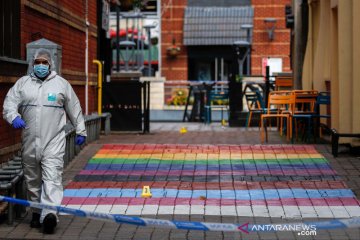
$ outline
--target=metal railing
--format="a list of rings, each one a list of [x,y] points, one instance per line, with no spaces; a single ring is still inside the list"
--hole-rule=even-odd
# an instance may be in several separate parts
[[[1,164],[0,169],[0,190],[5,192],[6,195],[11,196],[15,196],[20,198],[24,198],[24,184],[23,177],[22,162],[20,157],[12,157],[14,158],[5,163]],[[16,209],[16,217],[20,217],[22,212],[26,211],[24,207],[18,206],[14,210],[14,203],[8,203],[8,212],[7,221],[9,225],[13,224],[14,218],[14,212]]]
[[[75,145],[76,131],[72,124],[69,123],[64,127],[65,131],[66,143],[66,147],[64,157],[64,166],[65,168],[80,151],[82,147]],[[101,128],[101,122],[102,116],[97,115],[93,114],[95,115],[88,115],[84,117],[85,119],[85,124],[87,135],[86,139],[86,143],[89,143],[99,139]]]

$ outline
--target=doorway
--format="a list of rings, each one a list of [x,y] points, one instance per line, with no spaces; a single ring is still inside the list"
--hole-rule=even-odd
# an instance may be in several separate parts
[[[193,46],[188,48],[188,79],[191,81],[228,81],[231,79],[232,71],[233,64],[238,65],[237,61],[234,61],[234,49],[230,46]],[[248,72],[247,71],[247,59],[244,64],[244,73]]]

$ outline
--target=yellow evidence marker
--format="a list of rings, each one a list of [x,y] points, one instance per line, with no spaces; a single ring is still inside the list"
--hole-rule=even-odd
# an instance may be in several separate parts
[[[182,134],[187,133],[187,128],[186,127],[182,127],[179,132]]]
[[[143,198],[151,198],[152,196],[150,189],[150,187],[148,186],[143,186],[143,188],[141,196]]]

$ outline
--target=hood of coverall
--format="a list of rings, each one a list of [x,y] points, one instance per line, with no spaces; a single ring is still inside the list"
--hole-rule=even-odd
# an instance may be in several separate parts
[[[32,75],[34,75],[33,72],[34,63],[36,59],[43,59],[47,60],[50,65],[49,70],[50,71],[55,71],[55,65],[53,59],[53,57],[50,51],[46,49],[42,48],[40,48],[36,50],[33,57],[30,60],[28,64],[28,73]]]

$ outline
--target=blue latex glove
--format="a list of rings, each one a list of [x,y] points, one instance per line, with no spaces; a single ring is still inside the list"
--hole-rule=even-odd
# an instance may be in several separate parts
[[[26,126],[26,125],[25,121],[18,116],[13,120],[12,125],[15,129],[25,128]]]
[[[77,145],[81,145],[85,143],[86,137],[85,136],[77,135],[75,139],[76,146]]]

